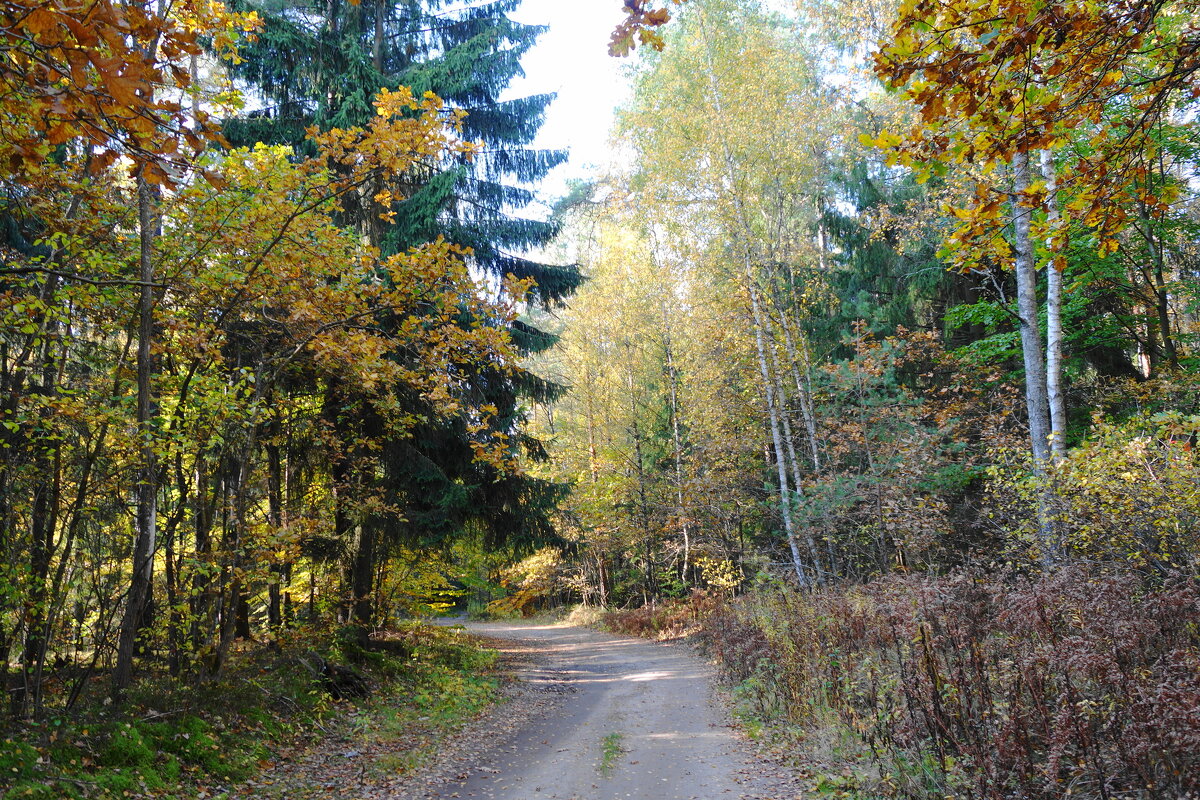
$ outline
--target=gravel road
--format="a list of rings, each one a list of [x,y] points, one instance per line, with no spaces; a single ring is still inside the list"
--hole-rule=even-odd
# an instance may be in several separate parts
[[[457,770],[423,796],[431,798],[485,798],[489,800],[726,800],[789,800],[800,796],[786,775],[755,757],[731,726],[720,702],[713,695],[711,669],[689,647],[614,636],[579,627],[501,623],[467,623],[468,630],[495,640],[502,649],[518,653],[518,675],[530,697],[545,699],[537,710],[506,726],[495,726],[485,745],[469,755],[459,754]]]

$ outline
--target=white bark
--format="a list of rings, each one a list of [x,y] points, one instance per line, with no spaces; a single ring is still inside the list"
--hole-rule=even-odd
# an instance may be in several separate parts
[[[727,193],[734,212],[737,230],[732,231],[735,245],[740,252],[743,272],[750,299],[755,335],[757,358],[764,387],[766,404],[775,455],[775,463],[779,486],[779,503],[782,520],[796,578],[802,587],[809,587],[812,583],[803,565],[792,515],[792,490],[789,482],[781,420],[781,407],[777,396],[775,379],[769,366],[767,353],[769,324],[762,302],[755,272],[752,230],[737,183],[740,172],[726,133],[721,130],[719,144],[725,172],[721,177],[722,188]],[[720,120],[728,119],[725,113],[723,99],[710,56],[706,75],[709,85],[713,109]],[[815,543],[809,536],[810,550],[815,551]],[[706,40],[711,45],[705,30]]]
[[[1013,156],[1013,211],[1015,266],[1023,359],[1026,376],[1026,401],[1035,475],[1045,477],[1050,454],[1050,426],[1046,371],[1039,326],[1036,275],[1030,230],[1031,208],[1021,204],[1021,194],[1030,186],[1030,170],[1027,152]],[[1048,485],[1039,496],[1037,511],[1040,555],[1044,566],[1050,568],[1055,562],[1057,549],[1054,525],[1049,513],[1051,496]]]
[[[771,357],[770,364],[775,383],[777,401],[781,410],[780,414],[787,457],[795,497],[803,500],[802,478],[800,464],[794,444],[794,438],[788,408],[788,397],[776,347],[772,346],[769,351]],[[805,540],[813,567],[815,582],[820,583],[824,581],[823,567],[811,528],[806,528]]]
[[[679,578],[687,584],[690,561],[690,514],[685,507],[684,488],[686,483],[682,463],[682,444],[679,422],[679,397],[678,372],[675,366],[668,304],[664,301],[659,304],[663,327],[663,344],[669,387],[674,468],[675,474],[677,510],[683,541],[682,561]]]
[[[797,579],[802,587],[810,586],[810,580],[804,569],[796,537],[791,510],[791,496],[780,417],[780,412],[774,379],[768,364],[764,315],[754,274],[752,260],[747,249],[743,247],[744,269],[751,301],[752,316],[754,323],[757,355],[766,396],[766,402],[772,437],[779,488],[779,503],[787,541],[790,550]]]
[[[1066,457],[1065,435],[1066,427],[1065,395],[1062,384],[1062,289],[1063,275],[1055,264],[1055,249],[1052,242],[1050,248],[1051,256],[1047,269],[1047,290],[1046,385],[1050,416],[1050,450],[1055,461]],[[1041,151],[1041,171],[1046,186],[1048,225],[1052,235],[1059,221],[1056,170],[1052,151],[1047,149]]]
[[[1045,364],[1039,325],[1036,275],[1030,230],[1032,208],[1022,204],[1022,195],[1030,186],[1030,170],[1027,153],[1022,152],[1015,154],[1012,161],[1013,177],[1013,211],[1015,266],[1020,324],[1020,334],[1026,383],[1026,401],[1032,452],[1038,469],[1042,470],[1049,457],[1049,440],[1050,432]]]
[[[821,464],[817,439],[814,408],[811,395],[811,389],[807,381],[807,369],[801,374],[801,359],[795,345],[786,314],[781,312],[781,327],[784,338],[784,345],[792,377],[796,387],[797,396],[810,450],[809,454],[814,472],[820,473]]]

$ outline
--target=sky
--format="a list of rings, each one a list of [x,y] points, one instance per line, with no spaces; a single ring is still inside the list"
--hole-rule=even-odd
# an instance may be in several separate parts
[[[586,176],[609,161],[607,142],[614,111],[628,96],[628,82],[623,74],[629,68],[629,59],[616,59],[607,54],[607,44],[612,31],[623,15],[620,0],[526,0],[512,17],[523,23],[549,25],[549,29],[522,61],[527,76],[512,83],[504,97],[518,97],[554,91],[559,97],[549,106],[545,122],[533,147],[571,150],[570,162],[553,171],[539,189],[544,201],[550,201],[565,193],[568,179]]]

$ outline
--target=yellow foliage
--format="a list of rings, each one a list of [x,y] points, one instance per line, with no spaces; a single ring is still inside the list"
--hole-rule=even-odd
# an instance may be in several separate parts
[[[1005,501],[1021,500],[1027,509],[1042,508],[1041,518],[1061,558],[1140,569],[1156,575],[1196,567],[1200,556],[1200,456],[1192,443],[1200,427],[1200,418],[1171,413],[1145,417],[1123,424],[1100,423],[1094,435],[1048,469],[1044,477],[1033,476],[1022,458],[993,470],[992,498],[1000,509]],[[1013,524],[1019,546],[1036,550],[1041,537],[1047,534],[1038,525],[1039,514],[1030,511],[1023,521]]]
[[[509,596],[495,600],[488,604],[488,609],[494,613],[519,613],[525,616],[532,614],[537,604],[561,589],[563,560],[563,553],[557,548],[545,547],[518,562],[501,570],[501,585],[513,592]]]
[[[742,575],[737,566],[728,558],[718,559],[707,556],[700,556],[695,559],[695,564],[700,569],[704,582],[714,589],[723,594],[732,594],[740,585],[742,581]]]

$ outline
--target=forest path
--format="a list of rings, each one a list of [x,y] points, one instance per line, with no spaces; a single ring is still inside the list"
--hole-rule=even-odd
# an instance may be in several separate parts
[[[537,712],[516,722],[463,764],[452,779],[429,789],[428,798],[481,798],[487,800],[651,800],[788,800],[799,795],[785,775],[757,758],[734,732],[720,703],[713,695],[711,668],[686,646],[614,636],[579,627],[509,623],[465,623],[468,630],[492,640],[517,667],[517,675],[530,695],[550,696]],[[505,715],[509,709],[502,705],[495,713]]]

